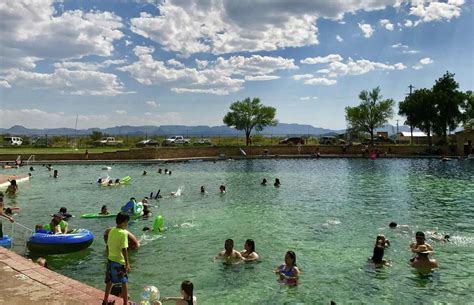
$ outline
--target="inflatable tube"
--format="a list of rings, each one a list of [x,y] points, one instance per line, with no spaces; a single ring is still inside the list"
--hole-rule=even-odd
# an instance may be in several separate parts
[[[27,242],[27,246],[30,252],[46,254],[61,254],[79,251],[88,248],[92,244],[94,237],[90,231],[83,229],[77,229],[70,233],[66,234],[54,234],[34,233]]]
[[[90,219],[93,218],[110,218],[115,217],[118,215],[116,214],[108,214],[106,215],[98,213],[85,213],[87,214],[83,214],[79,217],[84,218]]]
[[[11,248],[12,244],[12,240],[9,236],[4,234],[3,236],[4,237],[0,239],[0,246],[6,248]]]
[[[137,202],[133,200],[130,200],[126,205],[122,207],[121,212],[129,214],[129,216],[134,217],[138,217],[143,215],[143,203],[141,202]]]
[[[164,219],[162,215],[157,215],[155,218],[153,225],[153,231],[156,232],[163,232],[164,230]]]

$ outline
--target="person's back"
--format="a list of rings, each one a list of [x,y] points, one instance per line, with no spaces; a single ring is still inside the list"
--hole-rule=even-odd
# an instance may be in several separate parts
[[[128,231],[124,229],[115,227],[109,231],[108,236],[107,244],[108,250],[108,259],[111,261],[116,262],[121,264],[125,264],[125,259],[122,252],[122,248],[128,248]]]

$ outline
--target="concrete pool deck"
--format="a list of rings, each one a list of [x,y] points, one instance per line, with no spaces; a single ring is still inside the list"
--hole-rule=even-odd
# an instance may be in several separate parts
[[[92,305],[101,304],[104,293],[103,291],[92,287],[62,275],[39,265],[7,249],[0,247],[0,289],[0,304],[17,305],[36,305],[40,304],[63,305]],[[116,304],[121,304],[122,300],[114,296],[110,296],[109,300],[116,300]],[[99,271],[98,276],[103,276]]]

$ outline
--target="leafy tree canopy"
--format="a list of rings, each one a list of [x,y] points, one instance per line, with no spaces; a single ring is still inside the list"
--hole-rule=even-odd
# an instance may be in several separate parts
[[[363,90],[358,96],[361,101],[360,105],[353,107],[345,107],[346,115],[346,120],[349,126],[349,128],[355,131],[361,131],[369,133],[371,137],[371,142],[373,143],[375,129],[387,123],[389,118],[393,117],[393,107],[395,103],[393,99],[387,99],[383,100],[380,93],[381,89],[378,86],[370,91]]]
[[[250,135],[253,129],[261,131],[267,126],[275,126],[279,122],[275,119],[276,113],[276,109],[273,107],[263,105],[258,97],[251,100],[247,97],[245,100],[232,103],[230,107],[230,111],[224,116],[223,121],[227,126],[236,128],[238,130],[244,130],[246,137],[246,145],[249,146]]]

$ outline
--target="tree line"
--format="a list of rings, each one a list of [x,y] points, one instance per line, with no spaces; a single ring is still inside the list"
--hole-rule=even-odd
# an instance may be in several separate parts
[[[426,133],[428,137],[429,146],[431,147],[433,134],[439,135],[442,144],[447,143],[448,132],[456,129],[462,122],[466,128],[471,128],[473,124],[474,112],[474,96],[472,91],[463,92],[459,91],[459,84],[455,81],[453,73],[447,72],[436,81],[432,88],[424,88],[416,90],[399,103],[399,110],[398,114],[406,118],[405,124],[409,125],[412,129],[417,128]],[[358,132],[369,133],[372,144],[374,144],[374,131],[388,122],[394,115],[394,107],[396,103],[393,99],[383,99],[380,88],[376,87],[370,91],[364,90],[359,93],[360,105],[345,108],[345,116],[349,132]],[[230,107],[230,111],[224,116],[223,121],[227,126],[244,131],[246,138],[246,145],[249,145],[252,130],[261,131],[267,126],[275,126],[278,122],[275,118],[277,109],[262,104],[259,98],[247,98],[242,101],[234,102]]]

